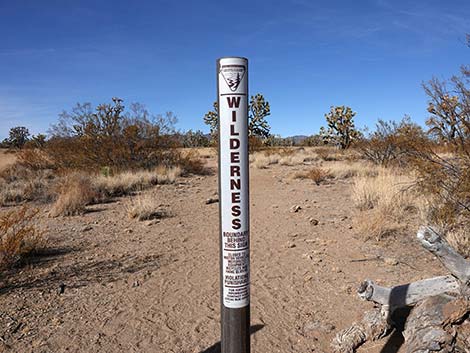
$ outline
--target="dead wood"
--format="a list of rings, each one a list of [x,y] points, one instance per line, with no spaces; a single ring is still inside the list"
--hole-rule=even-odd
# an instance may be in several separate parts
[[[412,307],[403,332],[407,353],[452,352],[470,353],[470,322],[469,318],[470,308],[469,291],[470,277],[470,262],[463,257],[448,244],[435,227],[420,227],[417,236],[423,247],[435,255],[450,273],[449,275],[436,277],[391,287],[380,286],[369,280],[363,281],[358,290],[358,294],[361,299],[379,304],[380,308],[366,313],[362,321],[354,324],[348,328],[339,332],[334,339],[332,345],[335,352],[342,353],[351,353],[364,342],[376,340],[385,336],[393,330],[394,324],[390,318],[396,309],[406,307]]]

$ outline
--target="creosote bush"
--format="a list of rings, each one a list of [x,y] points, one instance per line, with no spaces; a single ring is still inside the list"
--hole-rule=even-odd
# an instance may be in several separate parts
[[[44,244],[43,233],[36,227],[34,223],[38,210],[33,210],[25,206],[21,207],[22,208],[10,210],[0,215],[0,269],[11,267],[20,262],[25,258],[41,248]]]

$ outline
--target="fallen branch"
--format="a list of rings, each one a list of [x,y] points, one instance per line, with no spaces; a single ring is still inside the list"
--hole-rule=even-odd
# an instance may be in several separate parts
[[[417,236],[423,247],[435,255],[450,273],[450,275],[431,278],[392,287],[379,286],[370,280],[363,281],[358,290],[358,295],[363,300],[371,301],[380,305],[379,309],[366,313],[363,320],[338,333],[333,341],[332,345],[335,352],[348,353],[353,353],[357,347],[367,341],[376,340],[386,336],[393,328],[394,323],[390,318],[396,309],[404,307],[413,307],[406,323],[404,334],[407,353],[442,352],[453,352],[460,347],[464,347],[463,352],[470,352],[470,322],[468,318],[470,313],[470,263],[458,253],[444,240],[436,229],[435,227],[420,227]]]
[[[460,283],[452,276],[443,276],[431,278],[393,287],[382,287],[369,280],[364,281],[360,286],[358,290],[359,297],[363,300],[371,301],[383,305],[388,305],[392,312],[397,308],[414,305],[418,302],[431,296],[439,295],[445,293],[460,293]]]
[[[447,243],[434,227],[426,226],[428,227],[421,227],[416,235],[423,247],[438,257],[441,262],[450,272],[453,275],[465,284],[468,284],[470,279],[470,261],[466,260]]]

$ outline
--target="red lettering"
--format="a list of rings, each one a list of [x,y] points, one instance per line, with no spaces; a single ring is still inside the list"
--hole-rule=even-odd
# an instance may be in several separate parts
[[[240,140],[238,139],[230,139],[230,149],[238,149],[240,146]]]
[[[231,163],[240,163],[240,153],[238,152],[231,152]]]
[[[232,195],[232,203],[240,203],[241,201],[240,196],[241,198],[240,194],[241,196],[240,192],[234,192],[230,195]]]
[[[236,189],[240,190],[241,188],[241,179],[230,179],[230,189],[232,190]]]
[[[240,166],[231,166],[230,169],[230,173],[231,177],[237,176],[241,176],[240,173]]]
[[[235,108],[239,108],[240,101],[240,97],[227,97],[227,101],[230,108],[233,108],[235,104]]]

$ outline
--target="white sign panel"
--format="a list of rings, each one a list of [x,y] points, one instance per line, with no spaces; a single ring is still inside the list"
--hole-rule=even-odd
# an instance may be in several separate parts
[[[250,290],[249,285],[249,191],[248,130],[248,61],[243,58],[221,58],[218,65],[219,143],[219,163],[221,228],[223,305],[229,308],[241,308],[249,305]]]

